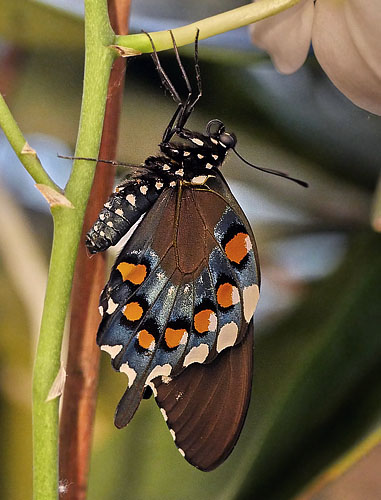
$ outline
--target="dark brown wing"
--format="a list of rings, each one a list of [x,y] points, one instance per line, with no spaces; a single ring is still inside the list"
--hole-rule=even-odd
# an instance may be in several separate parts
[[[225,350],[210,364],[193,364],[168,383],[163,383],[159,377],[153,381],[157,392],[155,397],[169,428],[176,445],[181,453],[190,464],[204,471],[209,471],[214,469],[224,461],[231,453],[238,439],[246,417],[250,399],[252,380],[253,352],[253,320],[249,325],[247,335],[241,343]]]

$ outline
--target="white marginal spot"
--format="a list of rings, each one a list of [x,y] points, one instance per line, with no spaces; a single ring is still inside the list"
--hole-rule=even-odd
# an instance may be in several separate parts
[[[249,236],[248,235],[245,239],[245,246],[248,252],[252,249],[252,243]]]
[[[137,373],[134,369],[129,366],[128,362],[125,363],[120,366],[120,367],[119,371],[124,373],[127,375],[128,379],[128,387],[131,387],[133,384],[137,375]]]
[[[209,176],[204,175],[200,175],[192,178],[191,181],[192,184],[199,185],[203,184],[207,181],[208,177]]]
[[[212,138],[210,138],[211,142],[216,145],[218,144],[218,141],[216,139]]]
[[[253,315],[259,298],[259,289],[258,285],[254,284],[243,289],[243,297],[244,315],[246,322],[249,322]]]
[[[169,431],[174,441],[176,440],[176,438],[175,431],[173,429],[169,429]]]
[[[171,372],[172,368],[170,364],[166,364],[162,365],[158,365],[151,371],[146,380],[146,381],[145,385],[149,385],[151,381],[155,378],[159,376],[169,376]]]
[[[147,195],[146,194],[148,190],[148,187],[145,185],[144,185],[140,187],[140,191],[143,195]]]
[[[218,159],[218,155],[212,155],[212,157],[215,161],[216,160]]]
[[[155,184],[155,188],[158,190],[162,188],[163,187],[163,183],[159,181],[158,180]]]
[[[176,396],[175,398],[177,402],[178,401],[183,397],[184,393],[181,391],[179,391]]]
[[[184,151],[183,156],[186,157],[190,156],[191,153],[188,151]]]
[[[197,154],[197,156],[199,159],[203,159],[204,157],[205,156],[201,154]]]
[[[105,235],[104,231],[100,231],[100,233],[99,233],[101,237],[104,237]]]
[[[217,317],[215,313],[213,312],[214,313],[210,314],[209,319],[208,331],[212,332],[216,330],[217,328]]]
[[[239,291],[237,287],[233,287],[232,290],[232,305],[235,305],[239,303],[240,302],[240,298]]]
[[[207,163],[205,167],[208,169],[212,169],[213,167],[213,165],[209,163]]]
[[[194,363],[203,363],[207,357],[209,353],[209,346],[206,344],[200,344],[199,346],[193,347],[185,357],[184,359],[183,366],[186,367]]]
[[[181,176],[185,175],[184,174],[184,170],[182,169],[177,169],[179,170],[175,171],[175,174]]]
[[[108,353],[111,357],[113,359],[119,354],[123,347],[124,346],[119,344],[117,345],[112,346],[110,345],[103,345],[99,348],[102,348],[100,349]]]
[[[180,448],[178,448],[179,453],[184,457],[185,457],[185,452]]]
[[[185,345],[187,341],[188,337],[188,333],[186,332],[185,331],[180,341],[181,346],[182,345]]]
[[[232,322],[226,324],[221,328],[218,336],[217,341],[216,349],[219,354],[222,350],[226,348],[234,345],[238,336],[238,327],[236,323]]]
[[[173,154],[174,153],[178,153],[179,151],[176,149],[172,149]]]
[[[171,181],[169,185],[171,187],[175,187],[176,186],[176,182],[175,181]]]
[[[130,194],[126,196],[126,200],[133,206],[137,205],[136,204],[136,199],[135,195],[131,194]]]
[[[223,142],[219,141],[219,144],[225,148],[227,147]]]
[[[112,228],[113,226],[113,222],[112,221],[108,221],[107,224],[107,226]]]
[[[105,218],[105,215],[101,213],[99,214],[99,218],[102,222]]]
[[[162,414],[165,421],[169,420],[168,419],[167,413],[166,412],[164,408],[160,408],[160,410]]]
[[[117,309],[118,305],[118,304],[114,302],[112,298],[109,298],[108,303],[108,307],[106,311],[109,314],[111,314]]]
[[[103,317],[104,313],[104,311],[103,306],[99,306],[98,309],[101,316]]]
[[[191,141],[195,144],[199,146],[201,146],[205,143],[203,141],[197,138],[192,138]]]
[[[168,164],[164,164],[162,168],[162,169],[166,171],[169,170],[170,170],[170,166]]]
[[[121,209],[117,209],[116,211],[115,209],[115,214],[120,215],[118,216],[123,216],[124,214],[123,210]]]
[[[104,205],[105,208],[110,208],[111,206],[112,205],[108,202],[107,201]]]

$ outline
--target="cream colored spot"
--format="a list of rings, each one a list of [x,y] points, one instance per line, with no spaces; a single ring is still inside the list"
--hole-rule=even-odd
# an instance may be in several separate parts
[[[108,202],[107,201],[104,205],[104,207],[109,208],[111,207],[111,204]]]
[[[185,331],[180,341],[181,346],[182,345],[185,345],[187,341],[188,337],[188,333],[186,332]]]
[[[213,167],[213,165],[209,163],[207,163],[205,167],[208,169],[212,169]]]
[[[99,306],[98,309],[101,316],[103,317],[104,313],[104,311],[103,306]]]
[[[236,323],[232,322],[224,325],[220,330],[217,340],[216,350],[219,352],[226,348],[234,345],[238,336],[238,327]]]
[[[175,174],[181,176],[185,175],[184,174],[184,170],[182,169],[177,169],[179,170],[175,171]]]
[[[212,155],[212,157],[215,161],[216,160],[218,159],[218,155]]]
[[[197,154],[197,156],[199,159],[203,159],[204,157],[205,156],[201,154]]]
[[[169,429],[171,435],[174,441],[176,440],[176,436],[174,431],[173,429]]]
[[[124,214],[122,209],[117,209],[116,211],[115,209],[115,214],[120,215],[118,216],[123,216]]]
[[[112,228],[113,226],[113,222],[112,221],[108,221],[107,223],[107,227],[108,226]]]
[[[225,148],[226,148],[226,146],[223,142],[219,141],[219,144]]]
[[[158,180],[155,184],[156,189],[158,190],[162,188],[163,187],[163,183],[159,181]]]
[[[143,195],[147,195],[146,194],[148,190],[148,187],[145,185],[144,185],[140,187],[140,191]]]
[[[99,348],[104,351],[108,353],[111,357],[113,359],[119,354],[123,347],[123,345],[116,345],[112,346],[108,345],[103,345]]]
[[[191,183],[195,185],[199,185],[203,184],[207,181],[208,177],[209,176],[203,175],[205,176],[202,175],[194,177],[191,179]]]
[[[180,448],[178,448],[179,453],[184,457],[185,457],[185,452]]]
[[[126,196],[126,200],[133,206],[135,206],[136,203],[136,199],[135,195],[131,194],[130,194]]]
[[[169,420],[168,419],[167,413],[166,412],[164,408],[160,408],[160,410],[162,414],[165,421]]]
[[[172,378],[168,376],[162,376],[162,382],[165,384],[167,384],[171,382],[172,380]]]
[[[118,305],[118,304],[113,301],[112,298],[109,298],[108,303],[108,307],[106,312],[109,314],[111,314],[117,309]]]
[[[100,231],[100,236],[104,237],[105,235],[104,231]]]
[[[184,359],[183,366],[186,367],[194,363],[203,363],[207,357],[209,353],[209,348],[207,344],[200,344],[199,346],[193,347],[185,357]]]
[[[197,138],[192,138],[191,141],[195,144],[201,146],[205,143],[201,140]]]
[[[216,145],[218,144],[218,141],[216,139],[212,138],[210,138],[211,142]]]
[[[183,156],[186,157],[190,156],[191,153],[188,151],[184,151]]]
[[[176,182],[175,181],[171,181],[169,185],[171,187],[175,187],[176,186]]]
[[[162,170],[168,171],[166,170],[170,170],[170,166],[168,164],[164,164],[162,168],[164,169]]]
[[[119,370],[119,371],[124,373],[127,375],[128,379],[128,387],[131,387],[133,384],[137,375],[137,373],[134,369],[129,366],[128,362],[127,362],[123,364],[122,364]]]
[[[249,322],[253,315],[256,308],[259,297],[259,289],[258,285],[254,284],[245,288],[243,291],[243,295],[244,315],[246,322]]]
[[[172,368],[170,364],[166,363],[168,364],[154,366],[155,367],[147,377],[145,385],[149,385],[151,381],[155,378],[159,376],[169,376],[171,372]]]
[[[102,222],[105,218],[105,215],[101,213],[100,215],[99,213],[99,218]]]

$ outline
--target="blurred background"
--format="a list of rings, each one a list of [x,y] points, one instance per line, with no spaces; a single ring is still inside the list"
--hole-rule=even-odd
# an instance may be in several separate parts
[[[258,243],[263,280],[261,297],[256,315],[255,371],[251,406],[240,441],[228,461],[214,472],[206,473],[195,470],[180,457],[154,401],[144,401],[132,422],[124,431],[113,427],[114,409],[126,385],[126,380],[110,368],[109,356],[103,353],[88,498],[92,500],[125,499],[256,499],[371,500],[380,498],[381,434],[381,302],[381,237],[371,229],[370,219],[381,159],[381,119],[354,106],[331,84],[311,54],[306,63],[294,76],[278,75],[266,54],[252,47],[248,27],[201,42],[199,51],[204,94],[188,126],[203,131],[208,120],[219,117],[238,138],[237,150],[249,161],[263,167],[279,169],[310,183],[309,190],[250,168],[232,154],[222,171],[252,225]],[[31,497],[31,376],[43,299],[53,226],[47,206],[0,131],[0,421],[1,425],[0,466],[3,497],[11,500]],[[83,5],[75,0],[15,1],[0,0],[0,90],[29,142],[54,180],[64,188],[72,162],[57,158],[57,153],[68,156],[74,152],[80,109],[83,68]],[[165,96],[149,55],[128,61],[125,95],[117,159],[138,164],[155,151],[175,106],[169,95]],[[236,0],[178,2],[174,0],[148,0],[132,3],[130,33],[174,28],[247,3]],[[181,83],[172,50],[159,54],[163,64],[181,90]],[[180,49],[185,65],[193,78],[193,46]],[[326,485],[327,478],[338,475],[333,483]],[[343,476],[346,463],[354,463]],[[110,252],[110,266],[116,255]]]

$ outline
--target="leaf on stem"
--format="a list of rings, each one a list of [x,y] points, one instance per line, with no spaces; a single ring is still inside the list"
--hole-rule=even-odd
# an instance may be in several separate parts
[[[53,400],[58,397],[60,397],[63,393],[64,388],[66,379],[66,372],[65,368],[63,364],[61,364],[60,368],[56,377],[49,391],[48,395],[46,399],[46,402]]]

